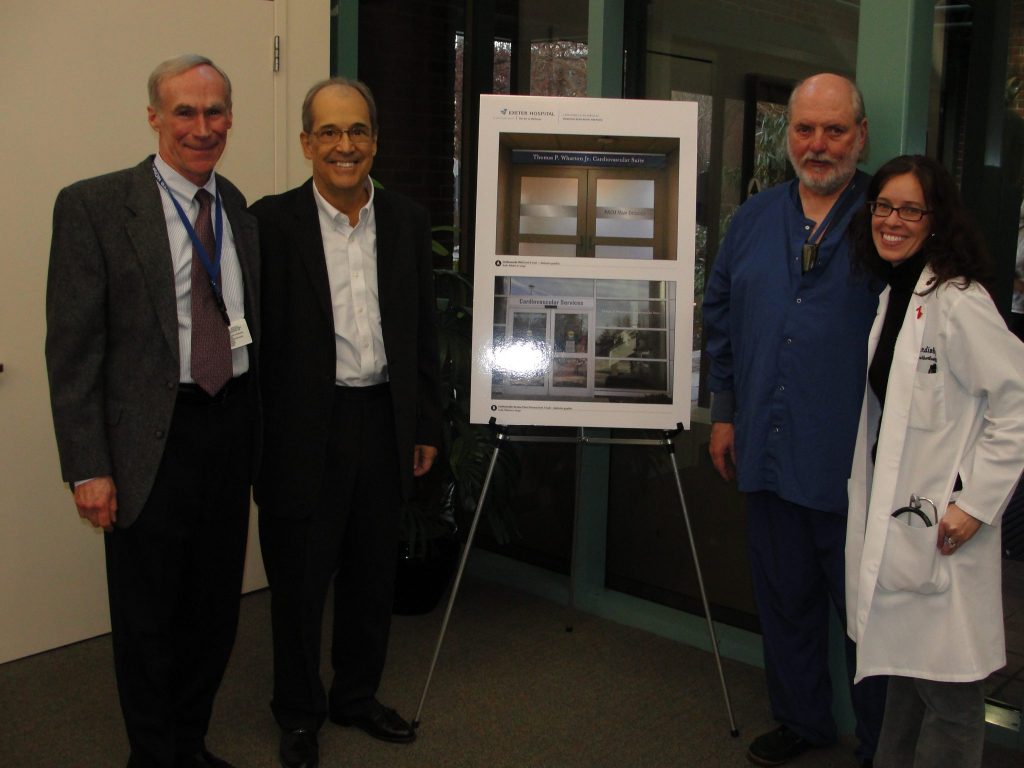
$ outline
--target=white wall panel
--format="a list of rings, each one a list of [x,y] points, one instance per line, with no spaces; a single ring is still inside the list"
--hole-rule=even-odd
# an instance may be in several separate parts
[[[4,0],[0,7],[0,100],[0,166],[4,170],[0,211],[0,394],[0,552],[0,663],[109,631],[102,535],[78,519],[67,487],[61,483],[49,406],[43,351],[45,330],[44,299],[53,201],[60,188],[76,180],[133,165],[156,150],[156,139],[146,120],[146,79],[156,63],[184,52],[208,55],[229,73],[234,89],[234,125],[219,169],[252,200],[301,182],[309,174],[298,151],[298,112],[307,85],[328,74],[329,0],[117,0],[86,4],[77,0]],[[264,585],[265,579],[253,530],[245,582],[247,590]],[[272,72],[274,35],[282,36],[282,72]]]

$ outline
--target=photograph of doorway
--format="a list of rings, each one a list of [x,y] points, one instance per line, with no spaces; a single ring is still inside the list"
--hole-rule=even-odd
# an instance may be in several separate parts
[[[676,260],[679,157],[679,139],[660,137],[557,135],[547,134],[502,133],[499,138],[496,254],[541,257],[653,260]]]

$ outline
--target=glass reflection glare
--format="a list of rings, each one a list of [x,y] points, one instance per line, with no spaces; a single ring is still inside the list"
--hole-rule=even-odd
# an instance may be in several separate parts
[[[543,376],[550,366],[551,354],[547,344],[539,340],[528,338],[506,339],[495,345],[490,354],[491,371],[519,378],[526,377]]]

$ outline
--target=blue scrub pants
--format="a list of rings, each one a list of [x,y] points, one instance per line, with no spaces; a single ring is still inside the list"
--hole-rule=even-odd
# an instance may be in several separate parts
[[[771,492],[747,493],[748,543],[754,589],[762,631],[767,685],[774,718],[814,745],[829,745],[837,739],[837,727],[832,714],[832,688],[828,666],[830,601],[834,604],[845,627],[845,575],[844,570],[846,515],[811,509],[784,500]],[[871,758],[876,750],[883,715],[887,677],[871,677],[854,686],[855,645],[846,639],[846,661],[854,711],[857,721],[858,757]]]

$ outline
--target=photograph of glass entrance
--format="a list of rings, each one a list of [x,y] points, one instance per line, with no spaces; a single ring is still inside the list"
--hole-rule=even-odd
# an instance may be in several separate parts
[[[676,284],[669,281],[518,277],[495,277],[491,395],[496,399],[652,403],[672,403],[672,357],[676,303]]]
[[[597,136],[503,133],[499,137],[498,178],[498,208],[495,249],[497,254],[545,257],[652,260],[676,259],[677,197],[679,166],[679,139],[661,137]]]

